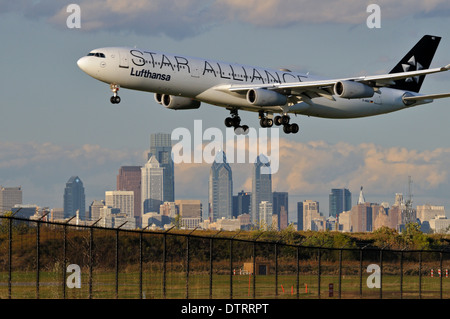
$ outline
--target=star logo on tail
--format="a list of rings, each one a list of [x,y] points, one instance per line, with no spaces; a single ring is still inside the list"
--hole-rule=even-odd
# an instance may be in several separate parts
[[[416,60],[415,56],[412,56],[408,61],[406,64],[402,64],[403,70],[404,72],[422,70],[423,68],[423,66],[418,62]],[[417,84],[419,81],[419,76],[414,76],[416,77],[407,78],[406,77],[405,82],[410,82],[415,81]]]

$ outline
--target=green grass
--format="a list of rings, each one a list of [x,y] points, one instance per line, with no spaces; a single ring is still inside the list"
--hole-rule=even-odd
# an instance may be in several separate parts
[[[208,299],[210,295],[210,278],[208,273],[189,273],[188,290],[186,288],[186,272],[167,272],[166,277],[166,293],[164,297],[162,273],[157,272],[143,273],[142,293],[144,298],[160,299],[164,298],[173,299],[182,299],[187,297],[191,299]],[[82,273],[82,284],[80,289],[75,288],[71,289],[66,287],[66,299],[86,299],[90,297],[97,299],[130,298],[135,299],[140,298],[139,272],[120,273],[118,279],[118,290],[116,295],[115,272],[102,271],[93,273],[91,292],[88,272]],[[253,292],[258,299],[280,298],[284,299],[297,298],[297,275],[279,275],[276,283],[276,278],[274,274],[265,276],[255,276],[256,289],[253,290],[254,278],[248,275],[237,275],[232,277],[233,299],[239,299],[253,298]],[[40,271],[39,276],[39,292],[36,286],[36,272],[13,272],[12,277],[12,299],[33,299],[38,297],[42,299],[59,299],[64,298],[61,273]],[[419,299],[419,276],[403,276],[403,295],[400,294],[400,276],[384,275],[382,280],[382,299]],[[341,278],[341,298],[346,299],[361,298],[380,299],[380,289],[369,289],[366,284],[367,274],[362,277],[362,295],[360,295],[360,280],[359,275],[346,275]],[[318,279],[317,275],[301,275],[299,279],[299,285],[298,298],[303,299],[319,299]],[[214,274],[212,278],[212,298],[230,299],[230,276]],[[422,276],[422,298],[440,298],[440,277]],[[339,298],[339,277],[335,275],[322,275],[320,279],[320,298],[329,299],[328,284],[333,283],[333,299]],[[0,272],[0,299],[8,298],[8,273]],[[442,278],[443,298],[450,298],[450,278]]]

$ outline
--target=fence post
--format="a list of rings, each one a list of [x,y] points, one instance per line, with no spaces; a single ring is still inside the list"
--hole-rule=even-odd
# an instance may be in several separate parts
[[[422,251],[419,251],[419,299],[421,299],[422,285]]]
[[[403,249],[400,253],[400,299],[403,299]]]
[[[94,226],[103,218],[100,218],[89,227],[90,232],[89,245],[89,299],[92,299],[92,291],[93,271],[93,232]]]
[[[296,256],[297,258],[297,271],[296,282],[296,286],[297,292],[296,290],[297,300],[299,297],[299,278],[300,268],[299,264],[300,250],[300,246],[297,246]]]
[[[63,279],[62,277],[63,299],[67,298],[66,297],[66,289],[67,263],[67,226],[70,221],[77,216],[75,214],[74,216],[70,218],[64,223],[63,228],[63,258],[62,267]]]
[[[319,247],[318,252],[318,299],[322,298],[321,297],[320,284],[321,286],[321,250]]]
[[[273,244],[275,245],[275,295],[277,298],[278,294],[278,247],[277,243]]]
[[[440,269],[439,267],[440,271],[440,299],[444,298],[443,297],[443,290],[442,279],[444,275],[443,274],[443,270],[442,266],[443,260],[443,254],[441,250],[440,255]]]
[[[199,227],[195,227],[186,237],[186,290],[185,299],[188,299],[189,297],[189,274],[190,268],[190,251],[189,246],[190,238],[191,234]]]
[[[381,248],[380,251],[380,299],[382,299],[382,295],[383,283],[382,278],[383,280],[383,248]]]
[[[11,215],[8,219],[9,223],[8,224],[9,231],[8,229],[8,299],[11,299],[12,295],[12,223],[13,221]]]
[[[115,288],[116,299],[118,299],[119,279],[119,231],[121,227],[127,223],[127,221],[125,221],[125,222],[116,228],[116,265],[115,284]]]
[[[363,248],[359,248],[360,256],[360,272],[359,270],[360,276],[360,298],[362,298],[362,271],[363,255]]]
[[[36,299],[39,299],[39,295],[40,275],[40,226],[41,220],[50,212],[47,212],[36,221],[37,222],[36,241],[36,290]]]
[[[342,275],[342,247],[339,251],[339,299],[341,299],[341,291]]]

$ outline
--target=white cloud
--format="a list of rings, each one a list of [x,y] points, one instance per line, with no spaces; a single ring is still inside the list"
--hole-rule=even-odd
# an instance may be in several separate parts
[[[284,27],[301,24],[344,23],[353,25],[364,23],[369,15],[366,11],[367,7],[371,2],[355,0],[327,0],[321,1],[299,0],[217,0],[213,1],[191,0],[178,1],[162,0],[138,0],[134,1],[118,0],[81,0],[77,2],[81,9],[81,30],[88,31],[122,32],[127,33],[132,32],[143,35],[165,35],[178,39],[194,36],[222,23],[245,23],[256,26],[273,27]],[[450,2],[443,0],[407,0],[396,1],[380,0],[376,2],[380,7],[382,19],[397,19],[409,16],[419,17],[450,16]],[[43,18],[61,28],[66,28],[66,20],[69,15],[66,10],[68,3],[62,3],[56,0],[44,0],[31,3],[27,0],[19,0],[14,2],[0,1],[0,12],[19,12],[29,18]]]

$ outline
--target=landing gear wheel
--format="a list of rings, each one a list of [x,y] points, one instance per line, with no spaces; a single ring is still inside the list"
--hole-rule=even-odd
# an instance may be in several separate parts
[[[112,104],[116,104],[120,103],[121,99],[119,96],[112,96],[110,99],[110,100]]]
[[[228,127],[232,127],[233,125],[233,118],[229,117],[228,116],[225,120],[225,126]]]
[[[290,118],[288,115],[283,115],[281,118],[281,124],[285,125],[289,124]]]
[[[294,134],[298,133],[299,129],[299,128],[298,124],[294,123],[292,124],[287,124],[283,126],[283,129],[284,133],[288,134],[292,133]]]
[[[239,126],[235,127],[234,131],[236,135],[247,135],[249,131],[249,127],[246,125],[242,125],[244,126]]]
[[[298,124],[294,123],[290,125],[290,129],[291,133],[295,134],[298,133],[299,129],[299,128]]]
[[[277,127],[278,126],[282,125],[282,117],[278,115],[277,116],[276,115],[274,119],[274,123]]]

